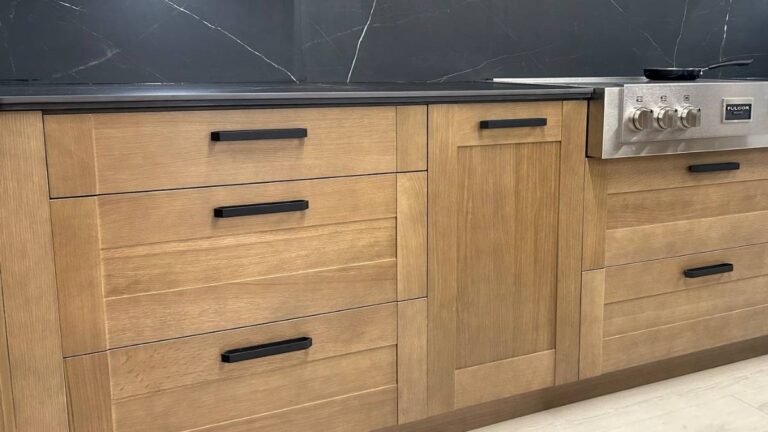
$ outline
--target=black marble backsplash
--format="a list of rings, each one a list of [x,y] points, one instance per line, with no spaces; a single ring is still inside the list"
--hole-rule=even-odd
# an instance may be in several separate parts
[[[89,0],[0,0],[0,79],[82,83],[307,81],[314,82],[430,81],[464,81],[498,76],[513,77],[640,75],[643,67],[700,66],[721,60],[755,58],[753,66],[710,72],[709,77],[768,77],[768,0]]]

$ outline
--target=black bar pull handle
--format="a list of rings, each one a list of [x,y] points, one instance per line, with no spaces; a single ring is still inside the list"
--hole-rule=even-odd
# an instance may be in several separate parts
[[[721,171],[725,171],[740,170],[740,162],[725,162],[723,163],[701,164],[694,165],[690,165],[688,168],[689,171],[695,173],[714,172]]]
[[[687,269],[683,271],[685,278],[696,278],[713,275],[732,272],[734,271],[734,266],[730,263],[723,263],[719,264],[695,268]]]
[[[221,354],[221,361],[224,363],[233,363],[271,356],[309,349],[312,345],[312,337],[300,337],[300,338],[268,343],[249,347],[234,349],[226,351]]]
[[[211,132],[211,140],[216,142],[237,141],[262,140],[287,139],[293,139],[306,138],[308,134],[307,128],[291,128],[289,129],[269,129],[247,130],[223,131],[215,131]]]
[[[309,200],[294,200],[290,201],[241,205],[226,206],[214,208],[213,213],[214,217],[219,218],[227,218],[278,213],[302,211],[309,210]]]
[[[519,119],[511,119],[489,120],[484,120],[480,121],[480,129],[490,129],[511,128],[534,127],[541,127],[547,125],[547,118],[523,118]]]

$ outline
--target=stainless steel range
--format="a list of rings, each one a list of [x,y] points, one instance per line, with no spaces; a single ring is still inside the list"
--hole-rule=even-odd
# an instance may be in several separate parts
[[[594,99],[590,101],[589,118],[588,156],[604,159],[653,155],[768,147],[768,81],[742,80],[701,80],[686,82],[660,82],[638,77],[602,78],[494,79],[499,82],[566,85],[592,87],[596,90]]]

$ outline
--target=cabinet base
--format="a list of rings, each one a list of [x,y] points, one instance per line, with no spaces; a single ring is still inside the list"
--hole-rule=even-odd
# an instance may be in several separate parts
[[[460,432],[482,427],[514,418],[600,396],[724,365],[759,356],[768,354],[768,336],[766,336],[719,347],[610,373],[580,381],[531,392],[454,411],[407,424],[382,429],[378,432]]]

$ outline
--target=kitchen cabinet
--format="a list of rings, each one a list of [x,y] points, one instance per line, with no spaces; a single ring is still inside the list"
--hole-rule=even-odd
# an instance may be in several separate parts
[[[580,378],[586,378],[768,335],[768,232],[765,221],[768,216],[768,152],[764,149],[745,150],[651,157],[635,159],[589,161],[585,195],[585,229]]]
[[[578,379],[578,354],[583,192],[586,104],[578,101],[553,102],[446,105],[429,106],[429,254],[429,312],[428,389],[430,414],[436,414]]]
[[[760,223],[768,212],[768,151],[760,150],[601,161],[586,159],[587,101],[539,100],[535,101],[393,105],[104,112],[25,112],[0,114],[0,239],[0,430],[31,431],[207,431],[296,430],[353,431],[389,428],[515,396],[536,398],[565,384],[572,394],[581,380],[768,334],[766,283],[768,272],[768,229]],[[741,169],[692,174],[688,166],[726,163]]]

